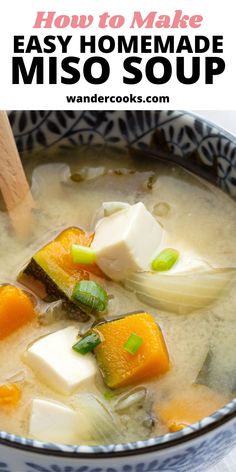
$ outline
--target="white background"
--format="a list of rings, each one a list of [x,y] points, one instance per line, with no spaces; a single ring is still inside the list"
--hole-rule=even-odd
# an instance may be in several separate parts
[[[144,0],[110,2],[110,0],[21,0],[2,0],[0,23],[1,66],[0,83],[0,108],[5,109],[74,109],[78,108],[105,109],[133,109],[137,108],[178,109],[236,109],[235,79],[236,73],[236,64],[234,47],[235,41],[234,35],[235,25],[235,4],[234,0],[225,2],[226,7],[222,6],[222,2],[211,0]],[[126,85],[122,83],[122,67],[123,59],[122,55],[114,54],[109,55],[109,61],[111,69],[111,77],[106,84],[99,86],[89,85],[83,78],[77,85],[11,85],[11,58],[13,54],[13,35],[24,35],[38,34],[41,38],[48,34],[73,35],[73,44],[71,39],[70,55],[79,56],[77,43],[79,35],[127,34],[161,35],[175,34],[178,38],[181,34],[192,36],[197,35],[224,35],[224,59],[226,63],[226,69],[225,73],[215,78],[214,85],[204,85],[204,73],[200,81],[193,85],[182,85],[174,78],[168,85],[158,86],[151,84],[146,80],[137,85]],[[99,14],[108,11],[112,14],[124,14],[127,19],[126,25],[120,29],[112,29],[100,30],[94,26],[84,30],[60,29],[54,30],[50,29],[36,30],[32,28],[38,11],[55,11],[59,14],[92,14],[97,18]],[[173,16],[175,9],[182,9],[184,13],[189,15],[200,14],[204,16],[203,26],[198,29],[167,30],[159,29],[127,29],[134,11],[140,10],[145,17],[150,11]],[[130,93],[141,95],[170,95],[170,104],[114,104],[96,104],[85,105],[67,103],[65,95],[91,95],[95,93],[102,94],[126,95]],[[145,54],[144,63],[149,55]],[[28,62],[32,56],[28,54]],[[82,64],[85,59],[81,58]]]
[[[236,109],[234,110],[198,110],[194,112],[210,121],[220,126],[232,134],[236,135]]]

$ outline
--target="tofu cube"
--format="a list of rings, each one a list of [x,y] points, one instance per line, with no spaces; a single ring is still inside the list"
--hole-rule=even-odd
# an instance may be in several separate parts
[[[29,434],[32,438],[44,441],[74,444],[78,441],[78,436],[79,422],[77,413],[72,409],[62,404],[56,402],[39,399],[34,399],[32,402],[31,414],[29,424]]]
[[[76,327],[71,326],[46,336],[35,342],[28,350],[25,356],[25,361],[46,384],[56,391],[64,395],[70,395],[83,384],[86,382],[90,382],[97,372],[97,368],[96,361],[93,355],[89,353],[85,356],[75,352],[71,348],[76,343],[78,331]]]
[[[146,208],[143,203],[140,202],[123,210],[101,219],[98,223],[95,229],[95,235],[91,246],[96,252],[98,265],[105,274],[114,280],[124,280],[130,273],[138,271],[150,269],[150,264],[160,245],[163,237],[163,229],[151,214]]]

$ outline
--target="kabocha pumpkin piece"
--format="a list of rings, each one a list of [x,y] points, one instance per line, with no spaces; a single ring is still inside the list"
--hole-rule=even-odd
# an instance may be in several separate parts
[[[16,330],[25,324],[33,320],[36,315],[34,309],[33,304],[29,297],[19,288],[11,285],[8,285],[0,287],[0,340],[11,334]]]
[[[77,264],[73,262],[71,255],[71,245],[77,244],[89,247],[93,238],[93,233],[85,233],[81,228],[71,227],[64,231],[51,242],[38,251],[32,258],[27,266],[19,276],[19,280],[36,292],[39,297],[45,300],[50,301],[61,299],[68,301],[73,302],[71,298],[75,284],[81,280],[88,280],[94,276],[103,277],[102,273],[96,264]]]
[[[108,387],[113,388],[117,388],[139,383],[143,381],[162,374],[168,371],[169,367],[169,358],[167,348],[161,330],[151,315],[147,313],[140,313],[132,315],[96,326],[96,330],[100,335],[102,341],[94,350],[98,363],[104,377],[104,380]]]
[[[168,401],[161,403],[156,406],[155,411],[160,420],[168,427],[170,432],[175,432],[180,430],[187,426],[196,422],[212,414],[217,410],[225,405],[229,401],[229,397],[223,395],[203,385],[197,384],[193,384],[183,391],[179,392]]]
[[[2,384],[4,385],[0,385],[0,409],[4,407],[8,407],[13,408],[17,406],[20,400],[21,396],[21,391],[17,385],[13,384]]]

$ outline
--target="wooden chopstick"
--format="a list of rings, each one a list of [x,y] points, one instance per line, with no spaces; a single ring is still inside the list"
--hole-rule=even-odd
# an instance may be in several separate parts
[[[11,127],[7,115],[6,111],[0,111],[0,189],[14,229],[17,235],[21,237],[29,235],[32,215],[32,208],[34,207],[34,203],[18,151],[15,142]]]

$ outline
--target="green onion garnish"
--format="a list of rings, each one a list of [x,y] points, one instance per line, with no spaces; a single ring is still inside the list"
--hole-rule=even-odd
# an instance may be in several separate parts
[[[86,353],[90,352],[97,346],[101,343],[101,340],[99,336],[96,332],[91,332],[85,336],[81,339],[75,344],[72,347],[73,350],[83,355],[88,354]]]
[[[75,263],[82,264],[91,264],[95,262],[96,260],[96,252],[89,247],[83,246],[77,244],[73,244],[70,250],[73,262]]]
[[[116,393],[111,390],[106,390],[103,395],[105,399],[109,401],[113,399],[116,395]]]
[[[157,271],[167,271],[171,269],[174,264],[175,264],[179,257],[179,253],[177,250],[170,248],[166,248],[168,249],[165,249],[153,260],[152,265],[152,270]]]
[[[135,354],[136,353],[143,342],[143,339],[135,333],[132,333],[128,339],[124,344],[123,346],[125,350],[131,354]]]
[[[103,311],[106,309],[108,302],[108,296],[106,291],[97,282],[91,281],[83,280],[78,283],[76,283],[72,294],[72,298],[74,302],[83,307],[87,307],[91,309],[91,311]]]

